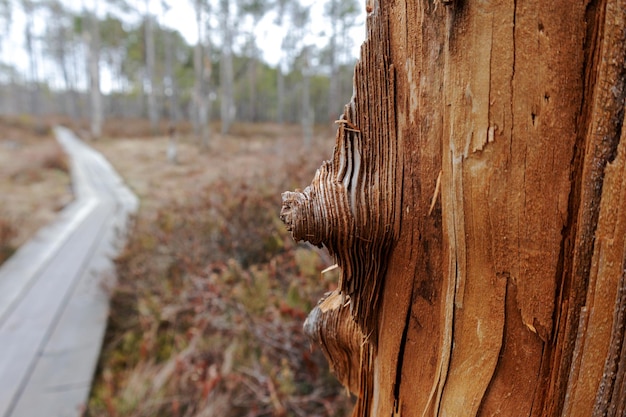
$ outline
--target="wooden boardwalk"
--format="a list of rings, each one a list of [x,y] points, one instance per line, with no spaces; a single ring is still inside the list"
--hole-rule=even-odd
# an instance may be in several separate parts
[[[128,217],[137,209],[137,198],[126,187],[110,165],[101,155],[80,141],[69,129],[57,128],[55,132],[59,141],[70,157],[74,190],[76,199],[61,212],[57,221],[43,229],[0,268],[0,417],[65,417],[80,415],[88,396],[106,325],[109,301],[108,292],[115,280],[112,259],[120,248]]]

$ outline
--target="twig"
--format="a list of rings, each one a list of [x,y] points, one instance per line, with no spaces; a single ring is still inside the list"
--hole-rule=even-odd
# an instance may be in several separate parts
[[[441,181],[442,171],[440,171],[438,176],[437,178],[435,190],[432,199],[430,207],[428,214],[429,217],[432,213],[436,203],[436,201],[440,192]]]
[[[335,121],[336,124],[344,125],[348,125],[350,127],[346,128],[347,127],[343,126],[345,130],[347,130],[352,131],[357,133],[361,133],[361,130],[356,126],[348,120],[344,119],[340,119]]]

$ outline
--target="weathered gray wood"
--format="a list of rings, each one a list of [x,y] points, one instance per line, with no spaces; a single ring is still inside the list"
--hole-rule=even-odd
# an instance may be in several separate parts
[[[58,128],[56,132],[59,141],[71,158],[73,183],[77,200],[66,208],[55,223],[42,230],[34,239],[19,250],[0,270],[0,417],[45,416],[79,416],[87,398],[105,330],[108,311],[108,289],[114,278],[114,269],[111,259],[120,247],[128,216],[137,209],[137,199],[124,185],[121,179],[102,156],[80,141],[68,129]]]

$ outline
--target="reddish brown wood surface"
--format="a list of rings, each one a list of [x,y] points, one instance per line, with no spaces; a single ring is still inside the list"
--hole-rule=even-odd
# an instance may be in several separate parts
[[[626,242],[626,146],[623,133],[626,68],[626,0],[574,2],[564,0],[468,1],[441,2],[397,0],[368,2],[367,36],[355,72],[355,94],[340,123],[334,154],[303,192],[285,193],[282,215],[296,238],[327,247],[342,270],[338,291],[309,317],[306,329],[321,345],[342,382],[358,395],[354,416],[495,416],[623,416],[626,400],[626,350],[624,346]]]

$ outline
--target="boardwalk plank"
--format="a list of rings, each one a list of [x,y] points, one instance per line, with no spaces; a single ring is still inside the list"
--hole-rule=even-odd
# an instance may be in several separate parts
[[[110,259],[120,247],[120,234],[124,229],[128,215],[136,209],[137,201],[103,157],[81,142],[67,129],[59,129],[56,135],[71,157],[73,179],[77,200],[60,217],[58,221],[38,235],[34,242],[16,253],[15,259],[0,270],[0,290],[7,289],[6,295],[0,297],[0,301],[6,301],[0,311],[0,417],[55,416],[79,416],[87,398],[103,337],[108,311],[108,290],[115,270]]]

